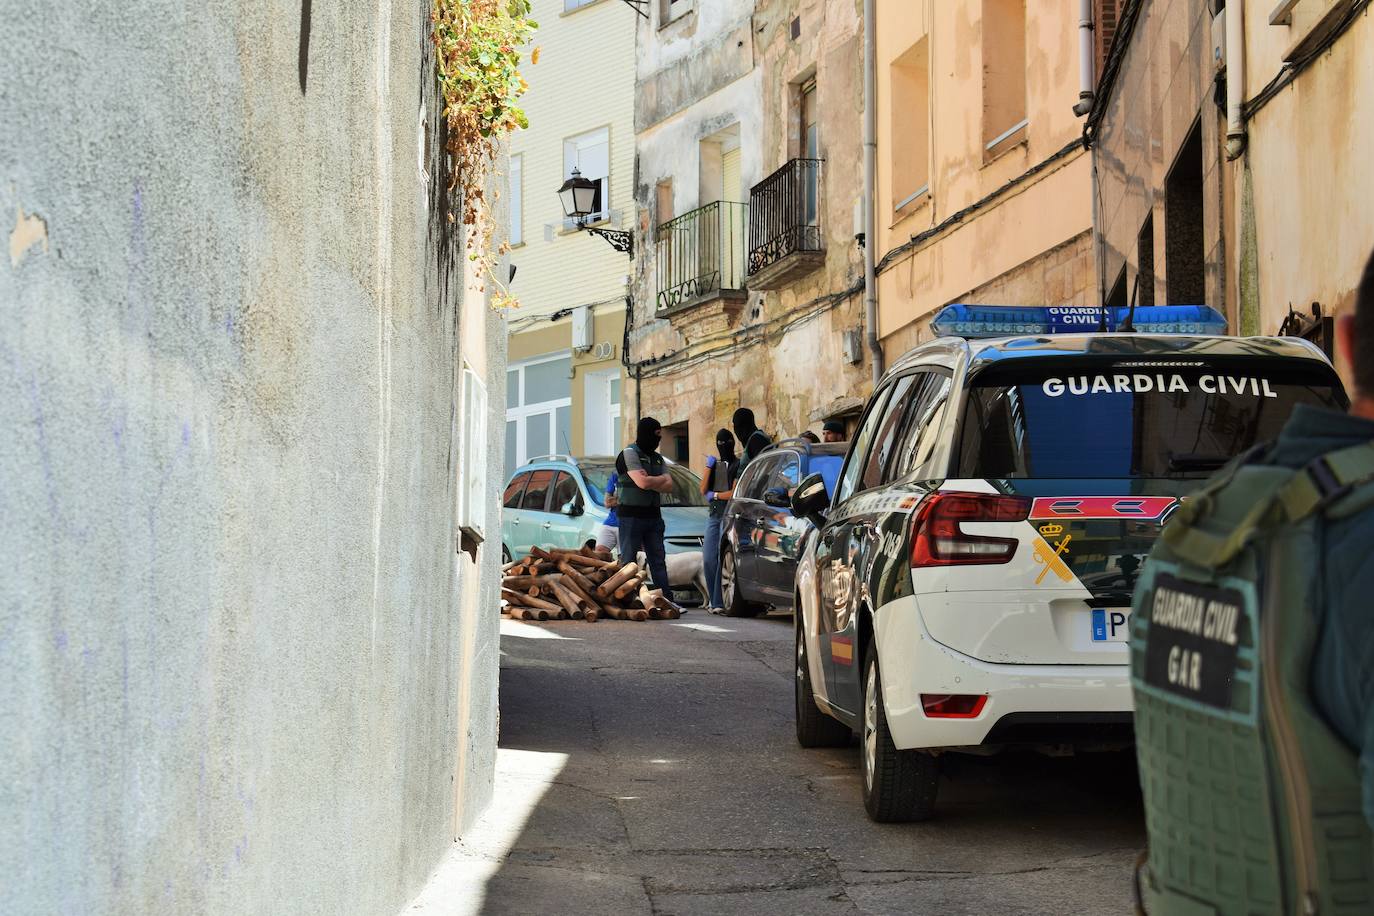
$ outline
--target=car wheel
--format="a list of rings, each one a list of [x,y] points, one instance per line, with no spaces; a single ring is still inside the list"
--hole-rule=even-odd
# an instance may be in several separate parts
[[[852,731],[844,724],[822,712],[815,703],[806,654],[806,642],[800,625],[793,628],[796,635],[794,690],[796,737],[800,746],[807,748],[847,746],[853,736]]]
[[[508,548],[503,543],[502,550],[502,561],[503,565],[511,563],[513,558]]]
[[[726,616],[733,617],[754,617],[762,610],[762,606],[744,600],[741,594],[734,551],[728,547],[723,547],[720,557],[720,566],[721,588]]]
[[[877,822],[903,822],[924,820],[932,816],[938,788],[938,762],[934,756],[917,750],[898,750],[893,743],[887,724],[881,686],[881,676],[876,649],[870,641],[864,664],[862,730],[860,737],[864,801],[869,818]]]

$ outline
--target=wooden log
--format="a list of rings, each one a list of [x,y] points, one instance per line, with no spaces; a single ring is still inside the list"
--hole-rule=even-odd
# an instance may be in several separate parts
[[[561,609],[559,605],[537,596],[523,595],[522,597],[524,606],[545,611],[557,611]]]
[[[516,591],[502,587],[501,591],[501,595],[503,599],[512,604],[520,606],[527,606],[525,600],[528,596]]]
[[[558,579],[558,574],[540,575],[508,576],[503,579],[503,587],[510,588],[514,590],[523,590],[533,586],[544,586]]]
[[[623,584],[639,572],[637,564],[632,562],[627,564],[598,587],[597,592],[602,595],[610,595]]]
[[[561,584],[581,600],[587,608],[600,609],[601,604],[593,595],[595,587],[568,564],[564,563],[559,566],[564,569]]]
[[[556,565],[559,558],[549,551],[537,546],[531,548],[530,556],[540,561],[546,562],[551,565]]]
[[[613,569],[616,565],[614,561],[608,558],[604,559],[593,557],[587,557],[580,554],[571,554],[562,558],[575,565],[592,569]]]
[[[638,576],[636,576],[626,581],[615,590],[614,595],[616,599],[624,599],[631,595],[638,593],[644,585],[644,579]]]
[[[584,613],[573,593],[560,583],[556,582],[551,585],[553,594],[571,619],[582,619]]]
[[[512,561],[503,565],[502,569],[504,574],[512,570],[516,567],[522,565],[522,560],[512,560]]]

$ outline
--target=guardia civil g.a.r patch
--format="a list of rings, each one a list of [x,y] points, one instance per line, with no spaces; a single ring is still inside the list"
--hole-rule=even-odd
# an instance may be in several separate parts
[[[1231,710],[1240,634],[1248,624],[1243,596],[1235,589],[1213,587],[1183,580],[1162,571],[1156,578],[1149,610],[1149,628],[1146,641],[1144,680],[1146,684],[1217,709]]]

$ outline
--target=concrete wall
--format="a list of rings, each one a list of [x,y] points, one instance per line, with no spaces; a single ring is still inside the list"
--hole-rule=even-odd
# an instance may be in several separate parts
[[[1235,206],[1235,226],[1228,240],[1231,263],[1242,265],[1241,247],[1247,223],[1254,228],[1254,274],[1246,284],[1244,307],[1259,333],[1275,334],[1291,306],[1302,313],[1317,301],[1331,314],[1352,306],[1360,274],[1374,244],[1374,179],[1367,166],[1367,152],[1374,147],[1374,23],[1366,12],[1289,87],[1256,113],[1248,124],[1248,155],[1228,167],[1228,183]],[[1302,36],[1302,15],[1289,27],[1268,25],[1267,15],[1247,15],[1247,98],[1253,98],[1279,73],[1287,48]],[[1252,187],[1248,203],[1244,192],[1247,179]],[[1300,3],[1299,12],[1321,4]]]
[[[495,730],[497,552],[456,555],[457,481],[485,469],[461,460],[461,429],[487,424],[487,466],[500,468],[504,361],[499,319],[474,296],[461,312],[462,258],[443,213],[425,4],[409,0],[349,6],[265,2],[186,4],[155,0],[50,7],[0,0],[0,206],[9,250],[0,259],[0,526],[0,819],[0,913],[384,913],[400,908],[490,796]],[[488,416],[464,417],[457,395],[464,361],[487,380]],[[499,524],[496,474],[485,491],[488,525]]]
[[[1222,243],[1224,194],[1221,146],[1224,136],[1224,115],[1213,102],[1213,70],[1211,54],[1212,14],[1207,0],[1178,0],[1168,3],[1143,2],[1101,127],[1095,151],[1100,177],[1101,212],[1096,231],[1101,242],[1105,285],[1112,286],[1125,266],[1127,291],[1135,288],[1140,271],[1141,232],[1152,215],[1154,268],[1141,282],[1154,285],[1154,303],[1169,304],[1167,243],[1170,215],[1165,193],[1166,181],[1194,125],[1200,123],[1202,135],[1203,184],[1202,215],[1206,269],[1206,303],[1226,313],[1233,331],[1240,328],[1234,298],[1227,295],[1225,249]]]
[[[1074,241],[1092,228],[1090,159],[1079,150],[1046,164],[1080,135],[1081,124],[1071,110],[1078,97],[1077,2],[1068,0],[1026,4],[1025,114],[1029,123],[1021,137],[986,154],[983,70],[993,62],[984,34],[985,0],[957,0],[928,4],[879,0],[877,13],[878,171],[875,211],[878,256],[889,260],[879,278],[879,328],[889,359],[901,354],[916,338],[934,310],[952,301],[969,300],[974,294],[1015,296],[995,304],[1084,304],[1096,300],[1095,283],[1075,279],[1086,271],[1095,278],[1092,262]],[[893,162],[922,131],[893,106],[893,67],[925,36],[929,53],[929,193],[897,210],[906,195],[894,189]],[[1052,279],[1066,246],[1084,260],[1082,266],[1070,268],[1071,283]]]

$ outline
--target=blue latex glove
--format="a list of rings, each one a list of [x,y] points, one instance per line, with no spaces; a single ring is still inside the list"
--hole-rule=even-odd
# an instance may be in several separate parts
[[[709,454],[706,458],[706,465],[708,469],[713,469],[717,462],[717,457]]]
[[[717,496],[716,491],[708,491],[706,497],[708,502],[712,502],[716,500]]]

